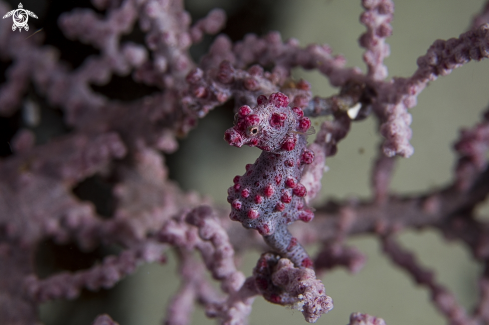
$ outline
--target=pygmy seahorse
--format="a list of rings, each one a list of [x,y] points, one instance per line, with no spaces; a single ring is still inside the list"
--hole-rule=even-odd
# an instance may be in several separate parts
[[[305,165],[313,162],[314,153],[306,148],[307,143],[306,138],[311,129],[311,122],[298,107],[290,108],[288,98],[285,94],[278,92],[267,97],[263,95],[258,97],[256,107],[252,108],[246,105],[241,107],[235,117],[234,126],[225,132],[225,140],[231,145],[239,147],[245,144],[249,146],[256,146],[263,151],[254,164],[246,164],[246,174],[234,177],[234,185],[228,189],[228,200],[232,208],[230,219],[240,221],[245,228],[256,229],[264,238],[266,242],[272,249],[283,257],[290,259],[297,266],[312,267],[312,261],[306,251],[288,231],[287,226],[298,219],[307,222],[313,218],[314,214],[305,204],[304,198],[307,193],[306,188],[299,182]]]

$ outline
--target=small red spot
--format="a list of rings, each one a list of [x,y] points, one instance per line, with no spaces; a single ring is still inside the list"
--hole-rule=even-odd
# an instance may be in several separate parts
[[[238,200],[237,199],[232,202],[232,207],[237,210],[239,211],[240,209],[241,211],[242,203]]]
[[[275,294],[271,294],[269,298],[269,300],[271,303],[280,304],[281,300],[281,297]]]
[[[301,163],[304,164],[311,164],[313,162],[314,158],[314,153],[312,151],[305,149],[301,156]]]
[[[272,185],[267,185],[264,189],[264,194],[266,197],[270,197],[272,196],[274,192],[274,187],[273,189]]]
[[[296,115],[300,118],[301,118],[305,115],[304,114],[301,108],[297,107],[293,107],[292,109]]]
[[[300,213],[298,218],[304,222],[308,222],[312,220],[314,216],[315,215],[311,212],[313,211],[305,210]]]
[[[294,188],[297,184],[294,178],[290,177],[286,179],[285,184],[286,186],[290,188]]]
[[[227,130],[226,130],[224,139],[231,145],[232,145],[240,147],[241,146],[242,138],[240,134],[233,129],[232,128]]]
[[[255,78],[251,77],[247,77],[243,80],[243,84],[246,89],[250,91],[255,91],[259,89],[260,89],[260,85],[258,81]]]
[[[292,197],[290,193],[288,191],[284,191],[282,194],[281,199],[282,202],[286,203],[290,203],[292,199]]]
[[[295,137],[291,138],[287,138],[285,142],[282,144],[281,148],[287,151],[291,151],[295,148],[296,142],[297,141]]]
[[[301,184],[299,183],[293,190],[293,194],[297,196],[302,197],[306,196],[307,192],[306,188]]]
[[[294,165],[294,161],[293,159],[289,159],[285,161],[284,164],[285,166],[289,167],[293,167]]]
[[[287,96],[285,94],[278,92],[279,93],[274,93],[270,95],[270,101],[276,108],[284,107],[288,106],[289,100]]]
[[[245,106],[241,106],[239,110],[239,115],[242,117],[244,117],[248,115],[252,112],[251,108],[247,105],[243,105]]]
[[[256,126],[260,121],[260,119],[258,115],[254,114],[251,114],[245,117],[245,122],[247,126],[247,127]]]
[[[298,131],[302,132],[306,132],[310,127],[311,126],[311,122],[309,118],[305,117],[299,120],[299,124]]]
[[[237,122],[235,126],[235,129],[241,132],[245,132],[246,128],[246,126],[244,122],[244,121],[241,120]]]
[[[271,117],[269,123],[273,128],[283,127],[287,116],[283,113],[273,113]]]
[[[298,242],[297,238],[293,237],[292,237],[290,241],[288,248],[287,246],[287,251],[291,251],[293,247],[295,247],[296,246]]]
[[[235,184],[239,183],[241,176],[238,175],[234,177],[233,182]]]
[[[253,219],[257,219],[259,216],[259,212],[253,209],[249,210],[247,214],[248,216],[248,218]]]
[[[263,201],[263,197],[259,195],[256,195],[254,199],[255,203],[257,204],[261,204]]]
[[[285,207],[285,206],[282,202],[278,202],[275,207],[275,210],[280,212],[284,211]]]
[[[239,184],[235,184],[234,187],[235,191],[239,191],[241,187],[241,185]]]
[[[259,227],[258,226],[258,230],[260,234],[266,236],[264,235],[269,235],[270,233],[270,229],[268,225],[269,224],[264,224],[263,226]]]
[[[282,179],[282,175],[279,174],[275,176],[275,181],[278,186],[280,184]]]
[[[257,145],[259,141],[257,140],[259,139],[254,138],[253,139],[252,138],[248,144],[250,147],[253,147]]]
[[[241,196],[245,198],[248,198],[250,194],[249,190],[245,188],[245,190],[244,188],[241,192]]]
[[[257,102],[258,105],[265,104],[268,102],[267,97],[263,95],[260,95],[259,97],[258,95]]]
[[[308,257],[307,257],[303,259],[301,263],[301,266],[307,268],[312,268],[313,264],[312,260]]]

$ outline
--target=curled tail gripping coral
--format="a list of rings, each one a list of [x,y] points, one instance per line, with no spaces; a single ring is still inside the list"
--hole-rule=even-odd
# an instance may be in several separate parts
[[[233,146],[240,147],[245,144],[249,146],[256,146],[263,151],[254,164],[246,164],[246,173],[242,176],[235,176],[234,185],[228,189],[228,201],[231,205],[232,210],[230,215],[231,219],[240,221],[245,228],[257,229],[271,248],[283,257],[290,259],[297,266],[312,267],[312,261],[304,249],[290,233],[287,229],[287,225],[299,219],[306,222],[310,221],[314,216],[312,211],[305,206],[304,198],[307,193],[306,189],[300,182],[304,165],[312,163],[314,156],[313,152],[306,148],[307,143],[306,139],[308,132],[311,128],[311,122],[298,107],[290,108],[288,98],[285,94],[278,92],[267,97],[262,95],[257,98],[257,107],[242,106],[235,117],[234,126],[225,132],[225,140]]]

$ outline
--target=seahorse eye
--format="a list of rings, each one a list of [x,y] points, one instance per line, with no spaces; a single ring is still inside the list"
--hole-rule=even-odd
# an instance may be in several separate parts
[[[253,126],[248,129],[248,133],[250,136],[254,136],[258,134],[259,130],[259,127],[257,126]]]

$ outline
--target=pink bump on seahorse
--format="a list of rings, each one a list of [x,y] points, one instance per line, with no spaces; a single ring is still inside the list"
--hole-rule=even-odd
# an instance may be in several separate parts
[[[235,117],[234,126],[225,132],[225,140],[233,146],[240,147],[245,144],[249,146],[256,146],[263,151],[254,164],[246,164],[246,173],[242,176],[235,176],[234,185],[228,189],[228,200],[232,208],[230,218],[241,222],[245,228],[257,229],[268,245],[283,257],[290,259],[297,266],[312,267],[312,261],[307,253],[287,229],[287,225],[299,219],[306,222],[310,221],[314,215],[312,211],[305,206],[304,198],[307,194],[306,188],[300,183],[302,173],[305,164],[310,164],[314,158],[314,153],[306,148],[307,143],[306,139],[308,132],[312,131],[310,119],[305,117],[302,110],[297,107],[289,108],[289,100],[285,94],[279,92],[271,94],[268,98],[262,95],[257,98],[257,107],[241,106]]]

